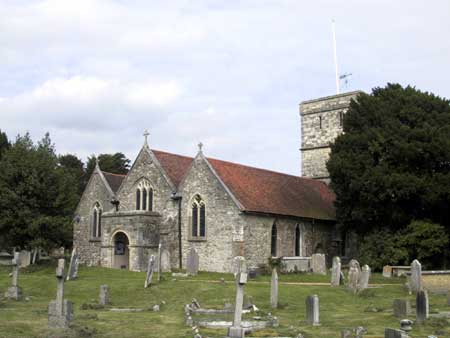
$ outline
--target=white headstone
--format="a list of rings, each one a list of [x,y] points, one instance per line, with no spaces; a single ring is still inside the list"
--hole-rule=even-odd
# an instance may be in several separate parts
[[[79,261],[79,257],[76,251],[76,247],[72,250],[71,259],[69,264],[69,268],[67,276],[67,280],[73,280],[77,278]]]
[[[20,258],[19,267],[26,267],[30,265],[31,261],[31,252],[27,250],[21,250],[20,253]]]
[[[371,270],[369,266],[368,265],[364,265],[363,267],[359,278],[358,287],[359,290],[363,290],[368,288],[369,281],[371,273]]]
[[[320,325],[319,316],[319,297],[316,295],[311,295],[313,296],[308,296],[306,299],[306,322],[312,325]]]
[[[421,278],[422,270],[420,262],[418,260],[414,260],[411,264],[411,270],[410,283],[411,291],[416,293],[421,290],[422,290],[422,280]]]
[[[326,261],[325,254],[318,253],[311,255],[311,259],[312,271],[313,273],[318,274],[326,275]]]
[[[356,267],[352,266],[349,268],[348,279],[348,286],[355,294],[358,289],[358,285],[360,272],[359,271]]]
[[[340,285],[341,273],[341,263],[340,258],[336,256],[336,257],[333,258],[332,268],[331,277],[331,286],[335,287]]]

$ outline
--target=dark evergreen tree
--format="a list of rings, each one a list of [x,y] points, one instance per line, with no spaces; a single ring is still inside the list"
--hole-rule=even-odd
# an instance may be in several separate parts
[[[338,137],[333,145],[327,167],[330,173],[332,188],[336,194],[337,219],[340,224],[363,234],[370,232],[377,228],[387,228],[393,231],[403,228],[413,220],[421,220],[426,219],[442,225],[450,232],[450,106],[449,101],[411,87],[404,88],[397,84],[389,84],[384,88],[375,88],[371,95],[361,94],[356,102],[352,102],[350,108],[344,118],[344,133]]]
[[[98,160],[101,170],[112,173],[119,174],[125,174],[129,171],[130,163],[131,161],[122,153],[118,152],[114,154],[101,154],[98,156]],[[86,173],[88,179],[94,170],[97,158],[94,154],[88,158]]]
[[[7,150],[10,146],[10,144],[7,137],[6,133],[5,133],[0,130],[0,159],[1,159],[3,152]]]

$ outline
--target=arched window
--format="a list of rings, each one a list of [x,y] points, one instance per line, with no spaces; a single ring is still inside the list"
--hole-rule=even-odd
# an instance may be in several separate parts
[[[300,225],[298,224],[296,225],[295,234],[295,256],[302,256],[303,254],[303,233]]]
[[[153,189],[152,189],[150,184],[147,180],[143,179],[138,183],[136,191],[136,210],[151,211],[153,211]]]
[[[191,215],[191,234],[193,238],[202,238],[206,237],[206,207],[204,202],[200,196],[196,195],[193,200],[192,204]]]
[[[98,202],[94,204],[94,205],[92,213],[92,223],[91,227],[92,231],[92,236],[93,238],[97,238],[101,237],[101,222],[102,210],[99,203]]]
[[[271,253],[272,257],[277,257],[277,227],[275,223],[274,223],[272,227],[271,236]]]

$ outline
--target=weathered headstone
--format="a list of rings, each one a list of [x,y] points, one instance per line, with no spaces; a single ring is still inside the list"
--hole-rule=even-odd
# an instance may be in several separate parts
[[[394,299],[393,304],[393,313],[395,317],[400,318],[404,318],[408,316],[411,310],[410,301],[405,299]]]
[[[231,270],[235,277],[241,270],[241,263],[244,262],[245,262],[245,258],[242,256],[236,256],[232,258]]]
[[[21,267],[21,268],[29,266],[31,262],[31,252],[27,250],[21,250],[20,253],[19,267]]]
[[[72,250],[71,259],[69,264],[69,268],[67,276],[67,280],[73,280],[77,278],[79,262],[79,257],[76,251],[76,247]]]
[[[109,289],[108,285],[102,285],[100,286],[99,295],[99,304],[104,306],[109,305],[110,301]]]
[[[429,306],[428,295],[426,291],[422,290],[417,292],[416,297],[416,322],[419,324],[423,324],[428,317],[429,313]]]
[[[340,285],[341,273],[341,262],[340,258],[336,256],[336,257],[333,258],[332,268],[331,275],[331,286],[335,287]]]
[[[187,256],[186,269],[187,274],[190,275],[194,276],[198,274],[199,266],[199,256],[195,248],[192,247],[189,252]]]
[[[169,250],[168,250],[164,248],[161,253],[161,268],[162,272],[171,272],[171,263],[170,261],[171,259]]]
[[[158,254],[157,258],[158,257],[157,263],[158,279],[158,283],[161,279],[161,271],[162,273],[161,268],[161,243],[159,243],[158,248]]]
[[[311,295],[313,296],[308,296],[306,299],[306,319],[307,323],[316,326],[316,325],[320,325],[319,316],[319,297],[316,295]]]
[[[361,271],[360,263],[355,259],[351,259],[353,260],[350,260],[349,264],[349,268],[352,267],[356,268],[360,273]]]
[[[155,256],[153,255],[151,255],[148,262],[147,272],[146,279],[144,285],[145,288],[147,288],[152,282],[153,273],[155,268]]]
[[[388,265],[386,265],[383,267],[383,271],[382,273],[383,277],[390,278],[392,277],[392,266]]]
[[[368,287],[371,271],[370,267],[368,265],[364,265],[361,271],[361,272],[358,283],[358,289],[361,290],[367,289]]]
[[[65,259],[58,259],[58,266],[56,270],[57,284],[57,289],[56,300],[52,300],[49,305],[48,312],[48,324],[49,328],[65,328],[69,327],[70,323],[73,319],[73,306],[71,302],[64,299],[64,281]]]
[[[13,267],[12,276],[12,284],[7,290],[5,294],[5,298],[9,299],[20,300],[20,299],[22,295],[22,291],[18,284],[19,270],[20,257],[20,253],[19,252],[15,252],[14,254],[14,258],[12,260],[12,269]]]
[[[414,260],[411,264],[411,268],[410,283],[411,291],[416,293],[421,290],[422,290],[422,280],[421,278],[422,270],[420,262],[418,260]]]
[[[349,268],[348,279],[348,285],[349,289],[355,293],[357,293],[356,292],[358,288],[359,277],[360,273],[358,269],[355,267],[351,267]]]
[[[278,306],[278,275],[277,270],[275,267],[272,269],[271,286],[270,301],[272,309],[273,308],[277,308]]]
[[[394,329],[390,328],[385,328],[385,332],[384,337],[387,338],[408,338],[408,337],[407,333],[401,330]]]
[[[241,338],[245,337],[245,329],[241,326],[243,305],[244,291],[244,287],[247,282],[247,268],[245,262],[245,260],[241,259],[240,266],[240,270],[236,276],[236,291],[235,308],[233,322],[232,326],[228,328],[228,337],[233,338]]]
[[[316,274],[319,274],[326,275],[326,259],[325,254],[316,253],[311,256],[311,260],[312,272]]]

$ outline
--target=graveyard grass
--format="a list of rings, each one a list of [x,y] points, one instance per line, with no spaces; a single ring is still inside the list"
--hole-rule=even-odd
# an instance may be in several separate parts
[[[222,308],[225,302],[234,303],[235,287],[232,274],[201,273],[197,276],[185,278],[172,278],[171,274],[163,274],[161,282],[144,289],[146,273],[93,267],[80,267],[78,280],[65,282],[65,298],[73,302],[75,319],[71,330],[56,332],[47,329],[47,308],[49,301],[55,298],[56,289],[55,262],[51,264],[20,269],[19,284],[28,300],[16,301],[0,299],[0,337],[168,337],[193,337],[191,328],[185,325],[183,306],[195,297],[203,307]],[[413,297],[408,295],[403,286],[405,280],[401,278],[385,279],[379,274],[374,274],[370,282],[376,286],[358,296],[349,293],[345,287],[333,288],[329,286],[330,276],[320,276],[309,274],[279,274],[279,309],[272,311],[270,307],[270,276],[261,276],[245,285],[245,292],[264,313],[271,312],[280,319],[280,327],[253,332],[249,337],[290,336],[294,337],[301,332],[306,337],[339,338],[341,329],[362,326],[368,328],[368,334],[363,337],[383,337],[384,327],[399,328],[399,320],[392,315],[393,298],[409,298],[413,307],[415,303]],[[105,309],[92,309],[89,305],[98,303],[99,288],[102,283],[110,286],[111,307],[126,308],[145,308],[150,310],[136,313],[115,313]],[[320,300],[320,326],[314,327],[306,325],[305,298],[316,293]],[[423,337],[443,329],[446,334],[438,337],[450,337],[450,327],[445,321],[431,320],[421,327],[414,326],[411,337]],[[430,312],[450,311],[444,296],[430,295]],[[0,289],[2,297],[10,283],[10,267],[0,267]],[[223,337],[226,330],[214,330],[200,329],[202,336]],[[151,307],[165,300],[160,312],[152,312]],[[298,285],[299,282],[308,283],[326,283],[326,285]],[[220,283],[221,278],[225,279],[226,283]],[[415,320],[414,315],[408,317]]]

